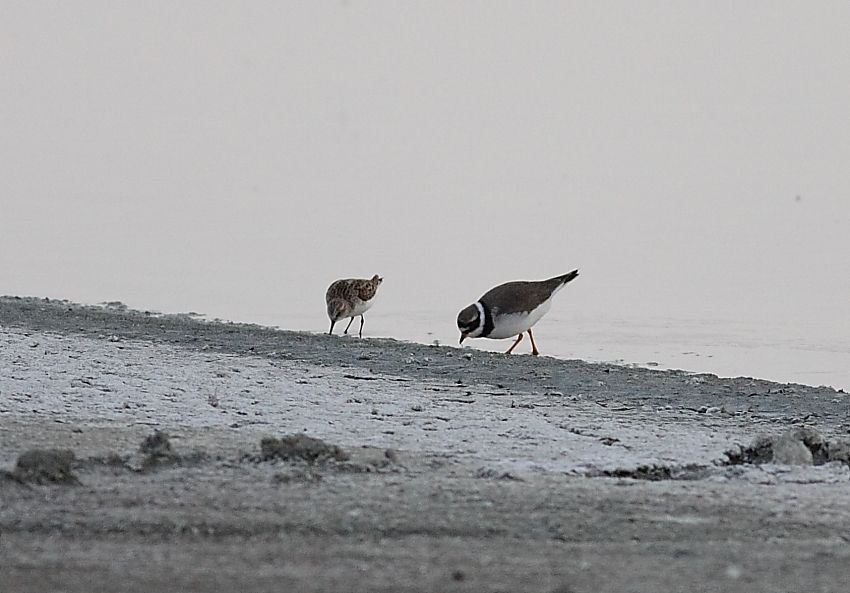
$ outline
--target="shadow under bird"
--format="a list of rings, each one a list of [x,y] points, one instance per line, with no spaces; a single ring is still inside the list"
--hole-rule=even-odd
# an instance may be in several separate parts
[[[486,293],[476,302],[462,310],[458,315],[457,324],[461,334],[459,343],[463,343],[464,339],[483,337],[495,339],[502,339],[516,336],[516,340],[506,353],[510,354],[523,338],[523,333],[527,332],[531,341],[533,355],[539,355],[531,329],[550,309],[553,296],[565,285],[578,276],[578,269],[563,275],[541,281],[520,281],[510,282],[497,286]]]
[[[334,282],[329,286],[326,295],[327,312],[331,322],[329,334],[333,334],[334,325],[339,320],[350,316],[350,320],[344,332],[346,334],[356,316],[360,316],[361,321],[359,335],[362,339],[362,331],[364,323],[364,313],[371,307],[378,288],[384,279],[375,274],[371,279],[341,279]]]

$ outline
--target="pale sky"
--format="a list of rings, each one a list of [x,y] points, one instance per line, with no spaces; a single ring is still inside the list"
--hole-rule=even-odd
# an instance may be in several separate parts
[[[761,317],[772,323],[809,318],[847,324],[850,289],[850,2],[797,2],[272,2],[2,2],[0,9],[0,291],[94,302],[116,299],[137,307],[281,323],[303,318],[324,330],[324,288],[337,277],[383,275],[386,310],[445,311],[448,321],[489,287],[507,280],[544,278],[579,268],[582,275],[570,294],[570,308],[622,316]]]

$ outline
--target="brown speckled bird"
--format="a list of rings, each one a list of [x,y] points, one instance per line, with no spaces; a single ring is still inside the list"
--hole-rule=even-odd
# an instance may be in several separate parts
[[[363,314],[371,307],[378,288],[384,279],[375,274],[371,279],[343,279],[333,282],[328,289],[326,295],[327,312],[331,322],[329,334],[333,333],[334,326],[337,321],[346,317],[350,317],[350,321],[344,332],[346,335],[355,317],[359,315],[361,319],[359,335],[361,338],[364,321]]]

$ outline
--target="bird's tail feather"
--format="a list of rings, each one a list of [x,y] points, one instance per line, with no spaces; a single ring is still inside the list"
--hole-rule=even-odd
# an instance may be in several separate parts
[[[579,274],[578,268],[566,274],[552,278],[550,281],[559,281],[561,285],[565,284],[571,281],[576,278]]]

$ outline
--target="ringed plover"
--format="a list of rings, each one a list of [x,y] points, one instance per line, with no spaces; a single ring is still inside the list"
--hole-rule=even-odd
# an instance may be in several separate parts
[[[467,338],[485,337],[495,339],[501,339],[516,336],[516,340],[506,353],[510,354],[523,338],[523,332],[527,332],[531,340],[533,356],[539,354],[530,328],[550,310],[553,296],[566,284],[578,276],[578,269],[567,274],[542,281],[520,281],[510,282],[497,286],[486,293],[476,302],[462,310],[458,315],[457,324],[461,333],[460,344]]]

